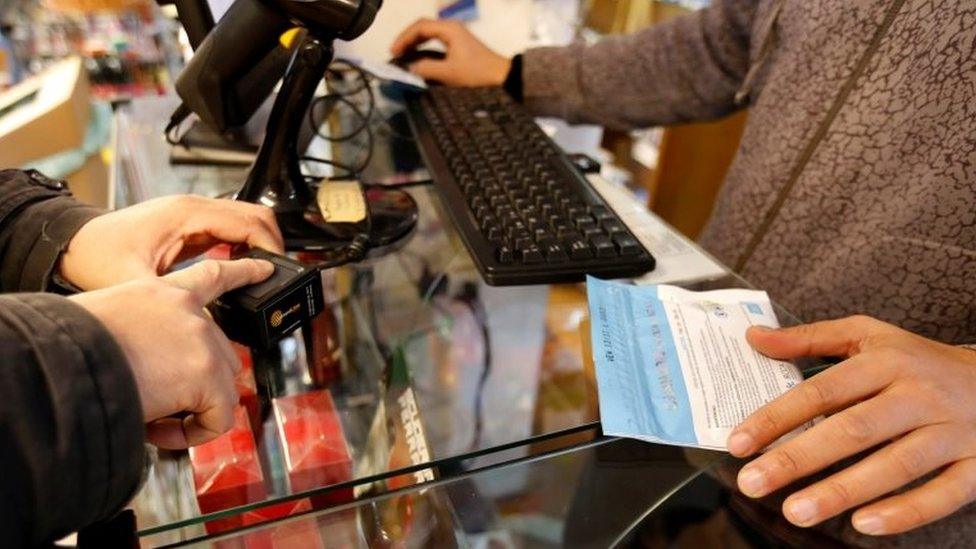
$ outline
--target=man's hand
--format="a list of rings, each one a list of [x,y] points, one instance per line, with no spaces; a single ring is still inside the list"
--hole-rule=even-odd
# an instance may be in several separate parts
[[[138,278],[165,274],[175,263],[197,256],[218,243],[242,243],[280,253],[283,249],[283,240],[272,211],[266,207],[238,201],[212,199],[196,196],[182,195],[155,199],[97,217],[84,225],[72,239],[61,259],[60,274],[67,281],[84,290],[95,290]]]
[[[234,377],[241,367],[239,359],[226,338],[204,309],[205,305],[227,291],[264,280],[273,272],[273,265],[265,261],[246,259],[237,261],[204,261],[161,278],[148,277],[101,290],[78,294],[70,298],[100,320],[119,344],[128,360],[137,384],[149,441],[163,448],[179,449],[203,443],[225,432],[233,425],[233,412],[238,400]],[[178,419],[174,414],[190,414]]]
[[[739,472],[738,487],[748,496],[761,497],[850,456],[876,447],[872,453],[853,465],[788,497],[783,504],[784,517],[798,526],[811,526],[851,508],[860,507],[852,517],[853,526],[862,533],[875,535],[899,533],[942,518],[976,498],[976,352],[931,341],[872,318],[854,317],[777,330],[751,329],[746,336],[755,349],[773,358],[788,359],[804,356],[839,356],[846,360],[813,377],[756,411],[731,433],[728,443],[731,454],[742,457],[752,455],[805,422],[825,414],[829,416],[812,428],[755,459]],[[926,474],[942,469],[936,477],[902,494],[883,497]]]
[[[511,60],[495,53],[478,40],[464,25],[456,21],[438,21],[427,19],[422,19],[413,23],[398,36],[391,47],[391,52],[395,58],[431,39],[437,39],[446,46],[446,56],[444,60],[423,59],[410,65],[410,71],[427,80],[433,80],[446,85],[471,87],[484,86],[499,86],[503,84],[508,74],[511,64]]]

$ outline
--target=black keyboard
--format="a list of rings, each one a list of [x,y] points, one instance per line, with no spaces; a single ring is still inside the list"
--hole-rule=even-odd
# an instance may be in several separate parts
[[[433,87],[426,92],[408,98],[407,111],[421,153],[450,216],[486,282],[493,285],[533,284],[581,281],[586,274],[607,278],[635,277],[653,269],[656,262],[574,166],[536,124],[501,88],[463,88]]]

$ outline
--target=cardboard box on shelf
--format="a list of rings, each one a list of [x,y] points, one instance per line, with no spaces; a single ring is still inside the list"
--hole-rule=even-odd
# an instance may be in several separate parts
[[[90,84],[80,57],[72,57],[56,63],[36,76],[27,79],[0,94],[0,167],[21,167],[82,147],[93,118]],[[73,193],[79,200],[99,207],[108,208],[113,207],[114,197],[110,187],[108,166],[102,154],[89,154],[76,169],[65,177]]]
[[[8,167],[22,166],[28,162],[78,147],[84,139],[90,116],[90,85],[80,57],[73,57],[57,63],[34,77],[29,78],[0,94],[0,144],[0,165]]]

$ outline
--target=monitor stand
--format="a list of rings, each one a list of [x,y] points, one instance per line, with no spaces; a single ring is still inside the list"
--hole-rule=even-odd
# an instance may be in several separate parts
[[[330,223],[324,219],[316,198],[316,188],[300,169],[299,134],[316,89],[333,58],[332,39],[320,39],[308,34],[296,50],[272,108],[264,138],[246,181],[236,199],[266,205],[274,210],[288,250],[329,251],[345,247],[357,236],[366,235],[375,252],[379,252],[412,233],[417,221],[417,205],[409,194],[400,189],[364,188],[367,218],[357,223]]]

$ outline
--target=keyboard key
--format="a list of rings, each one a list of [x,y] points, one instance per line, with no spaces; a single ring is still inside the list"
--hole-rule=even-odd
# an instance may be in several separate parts
[[[481,219],[491,214],[493,210],[485,204],[481,204],[481,205],[473,209],[476,218]]]
[[[514,259],[513,252],[511,248],[507,246],[501,246],[498,250],[498,259],[499,263],[508,264],[512,263]]]
[[[533,245],[521,250],[521,262],[527,264],[535,264],[543,262],[543,256],[541,250],[537,246]]]
[[[574,204],[568,206],[565,210],[566,216],[572,219],[577,220],[581,219],[584,217],[589,218],[586,214],[586,208],[581,204]]]
[[[512,241],[516,249],[526,249],[535,245],[535,244],[531,237],[527,234],[521,234],[516,236],[512,237]]]
[[[608,236],[598,235],[592,238],[590,242],[596,252],[596,256],[601,258],[608,257],[613,257],[617,254],[615,246]]]
[[[569,244],[570,256],[574,259],[588,259],[593,257],[593,250],[587,242],[583,240],[574,240]]]
[[[596,227],[596,223],[591,217],[587,216],[576,216],[574,220],[576,227],[581,231],[585,232],[587,229],[591,229]]]
[[[596,227],[592,227],[587,229],[583,231],[584,238],[588,240],[593,237],[604,233],[602,230]]]
[[[558,244],[560,241],[556,236],[551,233],[544,233],[544,234],[536,236],[536,243],[540,246],[547,247],[553,244]]]
[[[568,259],[568,255],[564,249],[558,244],[552,244],[546,247],[546,260],[551,263],[565,261]]]
[[[618,233],[625,233],[627,232],[623,224],[618,220],[607,220],[602,223],[602,226],[606,232],[612,235]]]
[[[616,245],[619,251],[620,255],[626,256],[631,255],[637,255],[640,251],[640,247],[636,239],[628,235],[618,235],[613,237],[613,241]]]
[[[564,239],[570,238],[578,236],[579,233],[569,225],[559,225],[555,227],[556,233],[559,238]]]
[[[609,209],[603,206],[592,206],[590,209],[594,217],[599,221],[612,220],[616,219],[615,215],[609,211]]]

